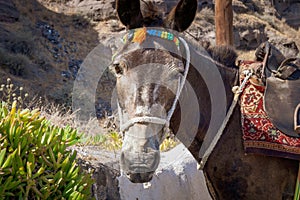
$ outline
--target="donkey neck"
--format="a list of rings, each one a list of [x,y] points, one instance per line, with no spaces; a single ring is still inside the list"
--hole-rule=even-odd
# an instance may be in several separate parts
[[[213,73],[219,72],[216,74],[216,78],[221,78],[220,82],[224,85],[219,90],[225,90],[225,92],[223,91],[224,96],[219,97],[219,100],[224,102],[224,110],[226,113],[232,102],[233,98],[233,94],[230,89],[236,84],[238,69],[227,67],[220,63],[215,61],[204,51],[199,52],[191,49],[191,58],[192,60],[189,72],[187,77],[187,81],[191,86],[197,101],[196,103],[199,108],[199,113],[195,113],[197,109],[195,109],[191,102],[191,95],[185,90],[182,91],[180,104],[176,108],[170,123],[171,130],[176,134],[179,139],[190,151],[197,161],[200,161],[199,153],[205,137],[210,125],[212,122],[212,108],[216,101],[212,101],[208,83],[205,82],[205,74],[200,74],[196,67],[192,64],[207,64],[212,65],[209,67],[214,67]],[[188,107],[188,112],[180,109]],[[198,63],[200,59],[201,63]]]

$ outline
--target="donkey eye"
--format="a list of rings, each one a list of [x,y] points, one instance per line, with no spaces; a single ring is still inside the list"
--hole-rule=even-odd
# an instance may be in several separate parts
[[[123,70],[121,66],[119,65],[121,64],[114,64],[114,69],[116,74],[120,74],[121,76],[123,74]]]
[[[125,70],[126,70],[127,66],[126,66],[125,62],[120,62],[116,63],[113,63],[111,67],[110,67],[113,72],[117,78],[118,77],[119,77],[123,75]]]

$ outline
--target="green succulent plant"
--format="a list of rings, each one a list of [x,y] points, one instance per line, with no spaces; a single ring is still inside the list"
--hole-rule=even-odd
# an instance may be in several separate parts
[[[79,141],[79,137],[77,131],[69,127],[61,128],[52,125],[45,119],[40,116],[39,110],[17,109],[17,101],[14,101],[10,109],[5,103],[0,103],[0,199],[90,199],[90,189],[93,182],[91,175],[81,171],[80,167],[76,164],[76,151],[72,151],[68,148]]]

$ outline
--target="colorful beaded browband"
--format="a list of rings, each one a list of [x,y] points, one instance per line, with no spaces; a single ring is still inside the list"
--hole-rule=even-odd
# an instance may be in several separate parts
[[[145,40],[147,35],[151,36],[155,36],[166,40],[172,41],[177,45],[175,46],[179,46],[179,39],[173,34],[169,32],[165,31],[158,30],[152,29],[147,30],[146,26],[142,28],[139,28],[128,31],[130,32],[124,36],[123,39],[124,43],[128,42],[126,41],[136,42],[140,44]]]

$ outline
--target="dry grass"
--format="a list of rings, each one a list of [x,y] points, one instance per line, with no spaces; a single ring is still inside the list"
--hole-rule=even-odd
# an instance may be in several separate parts
[[[60,127],[64,127],[69,126],[76,129],[81,133],[82,133],[86,136],[95,136],[99,134],[106,134],[106,130],[104,128],[100,130],[99,129],[99,123],[98,119],[94,118],[92,118],[87,121],[83,122],[78,120],[77,111],[73,111],[69,108],[63,105],[60,105],[52,103],[48,101],[45,101],[49,103],[42,102],[40,106],[39,105],[40,112],[41,110],[41,115],[45,116],[45,118],[49,120],[52,124]],[[100,131],[99,133],[95,132],[95,130]]]
[[[78,121],[76,115],[76,111],[72,112],[69,110],[66,111],[66,107],[57,105],[51,104],[50,105],[41,107],[41,115],[45,116],[52,124],[61,127],[70,126],[78,130],[83,136],[81,141],[81,145],[85,146],[86,145],[92,145],[99,146],[107,150],[114,151],[119,151],[122,146],[122,135],[118,133],[118,130],[114,130],[106,128],[100,126],[99,120],[95,118],[91,118],[88,122],[82,122]],[[173,136],[169,134],[160,146],[160,151],[167,151],[175,147],[180,142]],[[102,121],[106,121],[111,119],[102,119]]]
[[[196,19],[197,21],[199,20],[203,21],[202,20],[211,24],[215,24],[215,20],[214,17],[215,15],[213,10],[209,8],[205,7],[197,13],[195,21]]]
[[[254,60],[256,59],[255,54],[255,50],[249,51],[245,51],[237,50],[237,52],[238,56],[237,61],[242,60]]]
[[[265,26],[264,31],[270,33],[271,37],[276,35],[280,38],[287,38],[292,41],[295,41],[298,47],[300,47],[300,29],[296,30],[288,25],[284,21],[279,19],[274,16],[266,15],[261,15],[257,13],[250,14],[244,13],[246,14],[240,14],[233,17],[235,17],[234,21],[234,25],[235,27],[239,27],[241,29],[249,29],[249,26],[260,29],[258,28],[264,26]],[[239,56],[238,55],[238,60],[255,60],[254,50],[238,50],[237,52]],[[245,23],[240,23],[243,22]]]
[[[0,70],[1,68],[5,71],[10,74],[18,76],[22,76],[26,74],[26,70],[31,63],[30,59],[25,55],[18,53],[17,54],[8,52],[8,51],[0,47]]]

